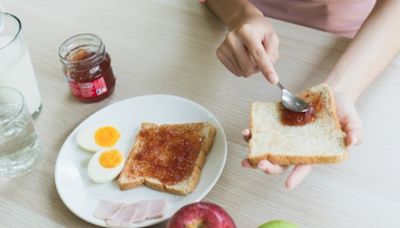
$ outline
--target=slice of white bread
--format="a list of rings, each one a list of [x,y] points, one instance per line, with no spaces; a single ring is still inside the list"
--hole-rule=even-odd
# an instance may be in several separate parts
[[[121,190],[131,189],[143,185],[145,185],[156,190],[169,192],[176,194],[185,195],[193,192],[199,182],[202,168],[206,160],[206,158],[212,147],[216,133],[216,128],[209,123],[203,122],[199,123],[175,124],[158,125],[150,123],[142,123],[140,132],[137,134],[135,143],[123,170],[117,179]],[[190,175],[179,181],[172,184],[168,183],[164,183],[151,174],[142,175],[140,169],[147,166],[147,170],[157,170],[157,167],[151,167],[155,164],[160,164],[167,163],[173,159],[177,159],[173,157],[180,155],[175,153],[173,149],[165,149],[168,148],[174,148],[174,140],[166,141],[167,146],[160,148],[156,148],[159,155],[154,158],[156,161],[152,164],[148,164],[142,163],[137,159],[138,153],[144,153],[140,156],[146,156],[146,145],[150,145],[150,139],[140,133],[149,130],[159,133],[161,128],[170,130],[177,139],[183,139],[187,136],[183,135],[189,132],[193,132],[201,137],[201,143],[198,149],[193,149],[193,162],[190,166]],[[168,172],[172,172],[175,170],[165,170]],[[181,167],[176,167],[173,169],[177,169]],[[187,142],[190,143],[188,139]]]
[[[250,119],[250,124],[251,138],[249,142],[249,147],[250,151],[248,158],[251,165],[255,167],[260,160],[269,160],[272,164],[287,165],[314,164],[335,163],[339,162],[347,158],[347,150],[345,142],[345,135],[342,130],[336,114],[336,107],[333,95],[329,87],[325,83],[311,88],[299,94],[306,102],[314,102],[318,101],[320,111],[316,112],[315,121],[309,123],[302,126],[295,126],[285,125],[281,120],[283,107],[281,103],[272,103],[256,102],[251,104]]]

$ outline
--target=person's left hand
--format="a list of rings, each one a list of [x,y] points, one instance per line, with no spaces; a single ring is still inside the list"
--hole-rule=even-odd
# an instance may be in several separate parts
[[[346,144],[348,147],[359,144],[362,140],[363,137],[362,124],[356,109],[352,101],[347,97],[344,94],[336,92],[334,95],[335,96],[336,106],[337,115],[342,128],[346,135]],[[296,186],[301,183],[311,170],[313,166],[307,165],[296,165],[291,172],[286,180],[285,185],[288,189],[292,189]],[[282,166],[273,164],[267,160],[263,160],[258,163],[257,167],[265,173],[271,175],[276,175],[284,173],[290,166]],[[251,137],[251,133],[249,129],[245,129],[242,133],[247,142]],[[245,167],[250,168],[251,166],[247,159],[242,160],[242,166]]]

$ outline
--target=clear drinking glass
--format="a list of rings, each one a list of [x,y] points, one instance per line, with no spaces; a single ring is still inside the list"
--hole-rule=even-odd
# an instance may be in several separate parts
[[[31,116],[27,110],[23,95],[18,91],[12,88],[6,87],[0,87],[0,176],[7,177],[12,177],[16,175],[31,171],[37,163],[41,160],[42,154]]]
[[[26,105],[31,115],[35,115],[40,112],[41,104],[41,99],[30,56],[27,46],[23,39],[22,32],[22,26],[20,20],[15,16],[11,14],[2,12],[0,10],[0,86],[11,87],[16,89],[22,93],[26,101]]]

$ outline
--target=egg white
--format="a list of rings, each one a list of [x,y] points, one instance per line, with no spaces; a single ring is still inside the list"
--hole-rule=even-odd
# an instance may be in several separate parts
[[[107,150],[101,150],[95,153],[91,158],[88,165],[88,175],[91,180],[97,183],[104,183],[113,180],[122,171],[125,161],[125,155],[119,150],[118,150],[121,154],[123,159],[119,165],[113,168],[106,168],[101,165],[99,159],[102,153],[110,149],[105,149]]]
[[[85,128],[84,128],[77,133],[76,137],[76,141],[79,146],[85,150],[94,153],[100,150],[107,148],[108,147],[103,147],[97,144],[95,140],[95,134],[97,130],[105,126],[113,126],[111,125],[96,125],[98,126],[93,126]],[[118,140],[116,144],[117,145],[120,140]],[[114,126],[112,127],[116,128],[117,130],[119,129]]]
[[[95,152],[103,148],[97,144],[94,137],[97,127],[88,127],[90,128],[85,128],[78,132],[76,139],[77,144],[84,149],[91,152]]]

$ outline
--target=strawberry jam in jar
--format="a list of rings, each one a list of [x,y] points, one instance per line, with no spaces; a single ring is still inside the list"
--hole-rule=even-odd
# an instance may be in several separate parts
[[[83,102],[97,102],[102,100],[109,96],[114,90],[116,80],[112,70],[110,56],[106,51],[102,40],[97,36],[93,34],[78,34],[68,39],[60,46],[59,53],[60,60],[63,64],[63,70],[68,82],[71,93],[78,99]]]

